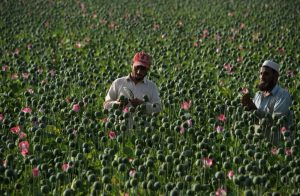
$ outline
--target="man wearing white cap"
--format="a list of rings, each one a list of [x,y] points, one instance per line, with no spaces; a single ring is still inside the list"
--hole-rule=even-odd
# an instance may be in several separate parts
[[[277,117],[286,116],[288,119],[288,124],[285,126],[291,125],[291,112],[289,108],[292,103],[291,97],[287,90],[283,89],[277,84],[280,71],[279,70],[279,64],[276,63],[270,60],[265,60],[260,69],[260,82],[258,86],[259,90],[255,95],[252,101],[249,94],[245,94],[242,98],[242,103],[246,108],[248,110],[257,110],[257,114],[259,118],[266,116],[266,114],[270,114],[273,116],[279,116]]]

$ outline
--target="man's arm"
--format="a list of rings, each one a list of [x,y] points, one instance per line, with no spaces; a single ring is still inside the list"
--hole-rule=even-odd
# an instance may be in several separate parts
[[[103,106],[105,109],[109,109],[112,108],[113,105],[116,104],[120,105],[121,103],[118,99],[117,85],[115,80],[110,87],[110,88],[105,98],[105,102],[104,102]]]

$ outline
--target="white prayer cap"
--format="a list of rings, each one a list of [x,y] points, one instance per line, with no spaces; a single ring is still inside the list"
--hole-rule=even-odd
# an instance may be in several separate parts
[[[276,63],[270,60],[266,60],[266,62],[265,60],[262,66],[262,67],[266,66],[264,67],[268,67],[278,72],[276,73],[279,73],[279,64]]]

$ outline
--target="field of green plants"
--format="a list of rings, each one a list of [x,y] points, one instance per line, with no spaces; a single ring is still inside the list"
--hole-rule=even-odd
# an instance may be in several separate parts
[[[223,0],[146,0],[142,1],[120,0],[0,0],[0,195],[196,195],[300,195],[300,98],[299,94],[300,86],[300,2],[296,0]],[[124,111],[118,109],[104,110],[102,105],[106,94],[113,80],[130,72],[131,60],[135,53],[142,50],[152,55],[153,64],[148,76],[159,88],[163,108],[159,114],[145,115],[141,107]],[[254,112],[246,112],[239,101],[243,93],[249,92],[254,96],[259,79],[259,67],[265,59],[272,59],[281,65],[279,84],[288,89],[293,99],[294,123],[289,130],[295,135],[293,141],[285,140],[290,133],[282,126],[286,119],[268,115],[262,119],[261,134],[255,134],[254,129],[256,118]],[[280,145],[274,146],[263,134],[266,129],[281,133]],[[133,129],[127,130],[128,112],[132,113],[135,124]]]

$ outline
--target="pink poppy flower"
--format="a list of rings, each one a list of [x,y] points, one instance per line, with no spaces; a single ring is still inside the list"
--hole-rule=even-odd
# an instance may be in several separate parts
[[[193,125],[192,119],[189,119],[185,122],[187,122],[189,128],[190,127]]]
[[[285,127],[281,127],[280,131],[282,135],[283,134],[287,131],[287,128]]]
[[[27,136],[27,134],[23,132],[20,132],[19,135],[20,140],[21,139],[25,139]]]
[[[19,55],[20,51],[20,49],[18,48],[16,48],[13,54],[18,55]]]
[[[28,149],[22,149],[21,152],[22,156],[25,157],[28,153]]]
[[[26,91],[31,94],[35,93],[34,92],[32,88],[28,88]]]
[[[278,150],[277,147],[272,147],[271,152],[272,155],[277,155],[278,154]]]
[[[24,73],[26,72],[22,73],[23,80],[24,78],[25,80],[29,78],[30,74],[31,73]]]
[[[202,161],[203,167],[211,167],[213,164],[213,159],[211,159],[207,157],[203,158]]]
[[[129,112],[129,108],[127,106],[125,107],[124,107],[122,111],[125,113],[128,113]]]
[[[244,23],[240,23],[240,29],[244,29],[246,25]]]
[[[9,69],[9,66],[7,65],[3,65],[2,67],[2,71],[5,72]]]
[[[31,108],[27,107],[26,107],[21,110],[21,111],[25,113],[31,113],[32,112]]]
[[[224,114],[221,114],[216,118],[220,121],[225,122],[226,120],[226,118]]]
[[[181,104],[181,109],[188,110],[189,110],[190,106],[191,108],[192,101],[190,100],[189,102],[185,101]]]
[[[28,151],[29,145],[28,141],[22,141],[19,143],[19,147],[22,155],[24,156],[28,154]]]
[[[135,159],[132,158],[128,158],[128,162],[130,163]]]
[[[73,111],[78,112],[80,111],[80,108],[79,104],[74,104],[72,108]]]
[[[226,190],[222,188],[218,188],[216,192],[216,196],[226,196],[227,195],[227,191]]]
[[[20,131],[20,126],[18,125],[16,126],[11,128],[10,131],[13,133],[18,134]]]
[[[32,174],[34,177],[38,177],[39,175],[39,169],[36,167],[32,169]]]
[[[193,43],[194,48],[195,47],[198,47],[199,45],[199,43],[197,41]]]
[[[1,112],[0,114],[0,121],[3,121],[4,117],[4,116]]]
[[[27,47],[27,49],[32,49],[33,45],[32,44],[28,44]]]
[[[182,126],[180,126],[180,133],[183,134],[185,133],[185,128]]]
[[[67,171],[70,166],[68,163],[64,163],[62,166],[62,170],[65,171]]]
[[[219,124],[216,128],[217,133],[220,133],[224,131],[224,128],[221,126]]]
[[[293,153],[292,149],[288,148],[285,149],[285,153],[287,156],[291,156]]]
[[[14,79],[18,79],[18,77],[19,77],[17,73],[13,73],[12,75],[11,73],[11,79],[16,80]]]
[[[216,53],[220,53],[221,52],[221,48],[216,48]]]
[[[83,45],[79,42],[76,42],[75,47],[77,48],[81,48],[82,46]]]
[[[3,167],[5,167],[6,169],[7,165],[7,160],[3,160]]]
[[[136,170],[135,169],[131,169],[129,172],[129,176],[132,177],[134,177],[136,174]]]
[[[116,136],[116,132],[112,131],[110,131],[109,134],[109,138],[111,139],[115,139],[117,135]]]
[[[249,93],[249,91],[247,87],[243,87],[240,91],[241,94],[245,94]]]
[[[19,143],[19,147],[22,151],[24,149],[28,149],[29,147],[29,142],[27,141],[22,141]]]
[[[234,171],[233,170],[229,170],[231,171],[228,171],[227,176],[230,180],[232,180],[234,175]]]
[[[127,192],[128,193],[124,193],[124,196],[129,196],[129,193]]]
[[[233,73],[233,65],[226,63],[223,65],[224,70],[225,68],[226,73],[231,74]]]

